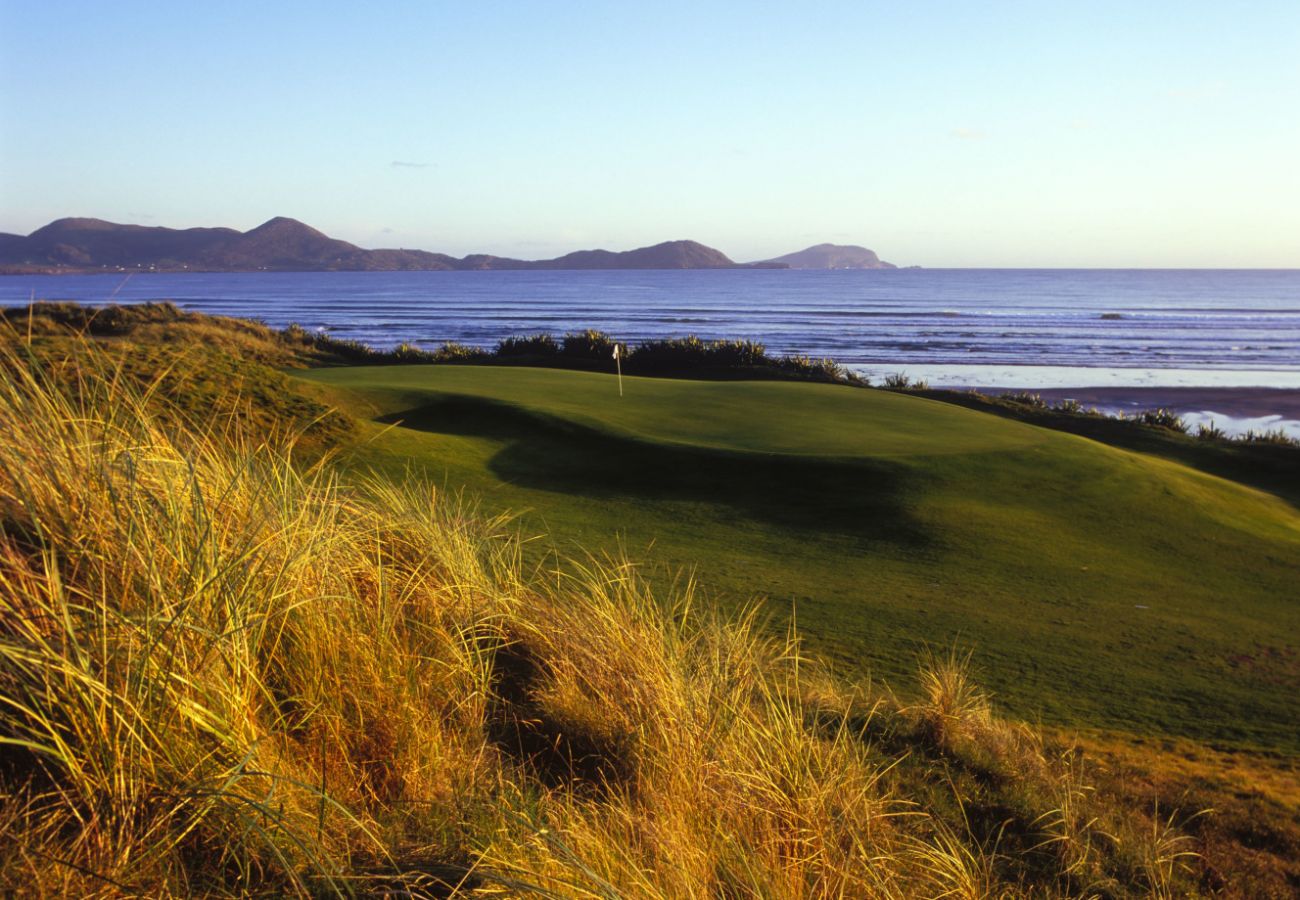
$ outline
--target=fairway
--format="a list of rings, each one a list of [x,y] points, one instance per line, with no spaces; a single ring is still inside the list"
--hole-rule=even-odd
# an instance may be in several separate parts
[[[528,368],[397,366],[320,369],[296,375],[329,386],[334,403],[374,423],[347,458],[356,467],[400,474],[412,471],[479,496],[486,508],[519,510],[523,533],[544,535],[528,552],[625,551],[667,580],[678,570],[692,570],[718,605],[732,608],[758,598],[780,628],[792,614],[811,648],[841,669],[905,685],[923,643],[971,646],[984,679],[1015,714],[1059,725],[1109,727],[1295,751],[1300,748],[1299,663],[1300,515],[1279,498],[1168,461],[910,395],[816,384],[626,378],[622,400],[613,376]]]

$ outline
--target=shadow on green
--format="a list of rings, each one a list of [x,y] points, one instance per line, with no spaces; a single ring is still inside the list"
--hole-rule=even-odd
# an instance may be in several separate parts
[[[934,540],[910,513],[905,497],[914,474],[903,464],[879,459],[846,460],[729,451],[620,437],[504,403],[473,397],[444,394],[419,407],[382,416],[377,421],[422,431],[492,439],[504,443],[487,466],[498,479],[524,487],[600,499],[627,498],[705,502],[731,507],[739,515],[784,528],[842,534],[864,541],[922,548]]]

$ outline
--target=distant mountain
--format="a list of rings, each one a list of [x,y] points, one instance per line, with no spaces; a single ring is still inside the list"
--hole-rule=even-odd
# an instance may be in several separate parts
[[[6,252],[12,248],[17,248],[28,239],[24,236],[5,233],[0,233],[0,257],[3,257]]]
[[[623,252],[600,250],[577,251],[554,259],[530,261],[479,254],[452,261],[457,269],[553,269],[558,270],[581,269],[667,269],[730,268],[741,267],[719,251],[693,241],[678,240]]]
[[[0,271],[83,271],[100,269],[222,271],[314,271],[467,270],[490,269],[665,269],[732,268],[738,265],[717,250],[692,241],[674,241],[624,252],[597,250],[578,251],[555,259],[529,261],[475,253],[460,259],[448,255],[417,250],[393,249],[368,250],[330,237],[292,218],[276,217],[247,232],[226,228],[175,229],[117,224],[90,218],[60,218],[27,236],[0,234]]]
[[[766,261],[765,264],[784,264],[790,268],[803,269],[893,269],[898,267],[890,263],[881,261],[875,252],[861,246],[824,243]]]
[[[347,242],[334,239],[294,219],[283,217],[276,217],[249,231],[219,242],[204,251],[198,258],[199,262],[216,267],[244,269],[283,269],[301,266],[330,268],[367,269],[367,251]]]
[[[731,268],[737,265],[720,251],[690,240],[677,240],[624,252],[612,252],[604,250],[579,251],[535,264],[538,268],[559,269],[668,269]]]
[[[195,259],[210,247],[239,236],[239,232],[226,228],[195,228],[182,230],[134,225],[122,225],[91,218],[65,218],[53,222],[33,232],[20,242],[0,246],[3,262],[76,267],[134,265],[143,259],[158,266]]]

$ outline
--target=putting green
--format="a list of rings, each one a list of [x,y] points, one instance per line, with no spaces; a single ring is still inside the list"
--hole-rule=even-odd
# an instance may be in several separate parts
[[[471,397],[500,402],[601,430],[611,430],[642,439],[727,450],[825,457],[895,457],[1003,450],[1041,442],[1046,432],[1014,421],[995,418],[947,404],[880,391],[850,390],[835,385],[764,381],[727,382],[624,377],[624,394],[620,398],[615,378],[602,374],[531,368],[429,366],[316,369],[307,378],[357,389],[378,388],[416,403],[433,395]],[[926,407],[922,415],[917,412],[918,403]]]

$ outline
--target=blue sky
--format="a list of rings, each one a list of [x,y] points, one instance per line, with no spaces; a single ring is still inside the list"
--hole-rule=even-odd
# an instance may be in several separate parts
[[[932,266],[1300,266],[1300,3],[981,3],[758,2],[562,3],[108,3],[0,0],[0,231],[25,233],[58,216],[85,215],[141,224],[253,226],[274,215],[289,215],[358,244],[541,257],[596,245],[619,250],[675,238],[694,238],[745,261],[825,241],[865,244],[896,263]]]

